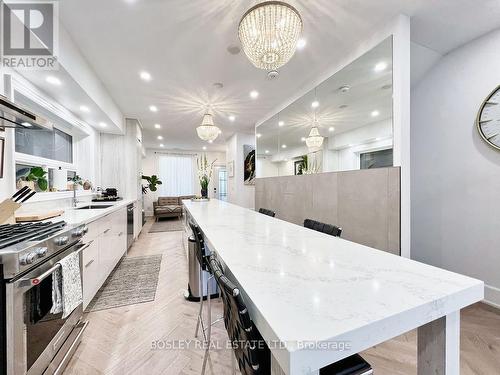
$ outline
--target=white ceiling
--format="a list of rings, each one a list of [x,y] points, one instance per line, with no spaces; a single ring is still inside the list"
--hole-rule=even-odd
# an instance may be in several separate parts
[[[240,17],[256,1],[212,0],[66,0],[60,3],[60,16],[64,25],[125,115],[139,119],[145,127],[145,146],[157,147],[160,142],[155,138],[161,134],[166,147],[197,149],[206,144],[196,139],[195,129],[201,121],[205,106],[209,101],[213,106],[216,122],[224,133],[209,149],[224,149],[224,140],[237,130],[251,132],[256,121],[297,92],[305,88],[320,73],[336,62],[355,45],[367,37],[375,27],[400,13],[412,15],[412,40],[441,54],[500,26],[500,0],[494,0],[363,0],[340,0],[290,1],[300,12],[304,21],[304,36],[307,40],[307,47],[295,55],[289,63],[280,70],[280,77],[273,81],[267,80],[265,72],[254,68],[242,53],[233,56],[226,50],[229,45],[238,45],[237,28]],[[150,72],[153,78],[149,83],[142,82],[138,74],[142,69]],[[257,100],[249,99],[249,92],[255,89],[261,93]],[[155,105],[160,109],[156,114],[149,111],[149,105]],[[217,89],[212,85],[216,82],[224,83],[223,89]],[[226,118],[233,113],[237,119],[233,124]],[[163,125],[161,130],[153,129],[155,122]]]

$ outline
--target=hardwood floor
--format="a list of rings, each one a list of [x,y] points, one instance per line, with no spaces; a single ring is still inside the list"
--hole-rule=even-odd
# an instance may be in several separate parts
[[[80,345],[64,374],[114,374],[118,375],[141,374],[192,375],[201,373],[203,350],[194,341],[194,334],[198,304],[184,301],[183,293],[187,285],[187,263],[184,250],[185,232],[147,233],[153,221],[149,221],[143,229],[142,233],[130,250],[128,256],[137,256],[151,254],[163,254],[156,299],[152,302],[89,313],[86,317],[90,322]],[[466,375],[491,375],[500,374],[500,312],[480,303],[462,311],[461,348],[461,374]],[[377,375],[416,375],[416,332],[411,332],[363,352],[362,356],[371,363]],[[211,351],[211,362],[206,373],[217,375],[231,374],[231,352],[224,347],[226,332],[221,321],[213,327],[213,340],[222,347]],[[176,343],[185,345],[191,340],[188,348],[165,348],[166,343]],[[221,304],[218,300],[214,303],[213,316],[221,315]]]

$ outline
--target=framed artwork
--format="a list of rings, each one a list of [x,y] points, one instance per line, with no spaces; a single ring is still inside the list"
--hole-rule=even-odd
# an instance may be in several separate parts
[[[255,171],[256,167],[255,154],[255,146],[251,145],[243,145],[243,149],[244,181],[244,185],[255,185]]]
[[[3,178],[4,176],[4,157],[5,143],[5,139],[1,137],[0,138],[0,178]]]
[[[234,177],[234,161],[229,161],[228,164],[227,168],[228,170],[228,177]]]
[[[297,175],[302,175],[303,173],[303,168],[304,164],[303,160],[299,160],[294,162],[294,174]]]

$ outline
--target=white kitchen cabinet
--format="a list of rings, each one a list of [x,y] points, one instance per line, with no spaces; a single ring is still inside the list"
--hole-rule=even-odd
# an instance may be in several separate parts
[[[109,214],[88,224],[88,232],[83,241],[92,244],[83,251],[83,286],[84,308],[87,306],[117,264],[125,253],[126,249],[127,214],[126,207],[123,207]]]
[[[98,239],[94,238],[90,244],[83,252],[83,308],[85,309],[99,289],[102,284],[101,276],[99,270],[99,246]]]

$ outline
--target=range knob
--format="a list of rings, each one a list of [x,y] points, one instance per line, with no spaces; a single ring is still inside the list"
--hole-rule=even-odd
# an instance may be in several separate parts
[[[80,229],[77,229],[72,233],[73,237],[82,237],[84,233],[84,232],[82,228],[78,228]]]
[[[69,241],[69,237],[67,236],[62,236],[54,239],[54,243],[58,246],[62,246],[67,244]]]
[[[36,255],[40,258],[45,257],[47,255],[47,251],[48,251],[47,247],[40,247],[35,250]]]
[[[34,252],[32,252],[25,254],[22,258],[21,256],[20,263],[22,265],[27,265],[31,264],[36,260],[37,256],[38,255]]]

